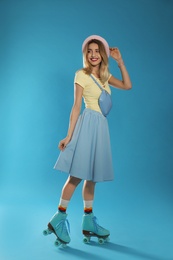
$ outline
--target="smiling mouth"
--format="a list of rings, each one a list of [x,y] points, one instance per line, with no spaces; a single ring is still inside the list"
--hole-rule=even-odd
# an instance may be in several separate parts
[[[98,61],[98,58],[94,58],[90,59],[90,60],[94,62]]]

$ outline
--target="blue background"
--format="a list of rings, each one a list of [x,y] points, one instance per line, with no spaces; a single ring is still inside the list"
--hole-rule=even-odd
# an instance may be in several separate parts
[[[100,259],[117,260],[136,259],[162,260],[173,259],[173,159],[173,122],[172,118],[173,106],[172,98],[173,94],[172,78],[173,56],[172,48],[173,44],[173,0],[109,0],[105,1],[93,0],[56,0],[15,0],[0,0],[0,150],[0,260],[39,259]],[[82,244],[81,224],[83,211],[81,191],[82,185],[77,188],[68,209],[68,216],[71,226],[71,243],[65,251],[54,247],[55,236],[43,237],[42,231],[57,208],[62,187],[67,176],[56,172],[53,167],[59,153],[56,145],[66,135],[71,107],[73,103],[73,81],[75,71],[82,67],[81,45],[84,39],[91,34],[98,34],[105,38],[111,46],[119,47],[133,83],[132,91],[112,90],[114,106],[108,119],[110,128],[115,174],[114,182],[97,184],[94,206],[94,213],[99,218],[99,223],[111,231],[111,242],[103,246],[98,246],[95,239],[91,245]],[[115,62],[110,59],[110,72],[119,79],[120,73]]]

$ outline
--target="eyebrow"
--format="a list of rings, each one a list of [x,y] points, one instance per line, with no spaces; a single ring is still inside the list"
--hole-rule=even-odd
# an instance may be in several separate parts
[[[99,50],[99,48],[98,48],[94,50]],[[89,48],[88,50],[93,50]]]

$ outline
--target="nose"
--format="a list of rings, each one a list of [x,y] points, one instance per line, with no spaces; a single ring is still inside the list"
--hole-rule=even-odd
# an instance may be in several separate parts
[[[96,53],[93,51],[91,56],[94,57],[96,56]]]

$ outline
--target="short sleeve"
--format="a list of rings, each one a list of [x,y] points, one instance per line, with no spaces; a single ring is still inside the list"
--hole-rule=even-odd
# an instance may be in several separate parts
[[[108,81],[109,81],[110,77],[111,79],[112,74],[109,74]]]
[[[75,83],[79,84],[82,88],[85,88],[86,84],[86,76],[87,76],[84,72],[83,70],[78,70],[80,71],[77,71],[75,75],[74,82]]]

